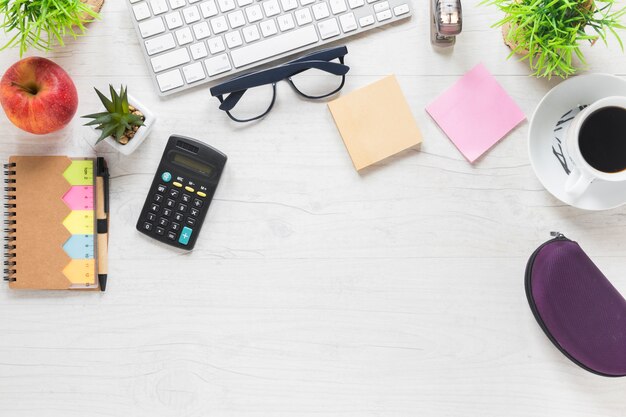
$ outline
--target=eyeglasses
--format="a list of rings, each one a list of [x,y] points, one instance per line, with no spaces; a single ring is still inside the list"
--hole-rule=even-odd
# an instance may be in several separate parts
[[[286,79],[296,92],[307,99],[321,99],[337,93],[343,86],[345,82],[345,76],[350,68],[344,64],[344,58],[347,53],[347,48],[342,46],[315,52],[278,66],[268,69],[242,75],[218,85],[210,89],[211,95],[218,98],[221,103],[219,109],[225,111],[232,120],[239,122],[247,122],[259,119],[267,115],[274,105],[276,97],[276,83]]]

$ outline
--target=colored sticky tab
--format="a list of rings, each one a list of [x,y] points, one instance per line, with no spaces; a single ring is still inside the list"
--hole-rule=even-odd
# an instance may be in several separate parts
[[[94,206],[93,207],[94,195],[94,186],[73,186],[63,197],[63,201],[67,204],[70,209],[75,210],[92,210]]]
[[[74,160],[70,165],[64,172],[63,175],[68,182],[72,185],[93,185],[93,160]]]
[[[73,259],[94,259],[94,235],[72,235],[66,242],[63,247],[66,253]]]
[[[66,228],[71,234],[94,234],[94,220],[93,211],[83,210],[77,210],[72,212],[64,219],[63,224]]]
[[[82,260],[73,260],[69,263],[66,266],[63,270],[63,274],[67,277],[70,282],[74,284],[95,284],[95,262],[92,258],[88,260],[84,259]]]

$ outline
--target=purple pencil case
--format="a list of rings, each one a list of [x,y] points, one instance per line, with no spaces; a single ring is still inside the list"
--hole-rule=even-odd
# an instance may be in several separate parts
[[[532,311],[538,323],[552,343],[567,357],[582,368],[599,375],[613,377],[626,376],[626,301],[580,247],[577,243],[557,233],[556,237],[542,244],[531,256],[526,267],[525,280],[526,295]]]

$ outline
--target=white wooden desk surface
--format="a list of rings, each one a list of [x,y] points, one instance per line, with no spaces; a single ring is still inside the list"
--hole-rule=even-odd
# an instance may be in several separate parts
[[[351,91],[392,73],[396,74],[425,137],[422,147],[394,157],[359,175],[354,169],[325,104],[300,100],[285,84],[280,85],[275,110],[260,124],[241,126],[231,123],[203,87],[163,101],[155,95],[124,1],[106,0],[102,21],[91,25],[88,35],[48,55],[71,73],[80,93],[79,115],[93,112],[99,103],[91,87],[125,84],[160,117],[148,140],[129,158],[101,146],[97,153],[107,156],[112,174],[109,285],[106,293],[0,291],[0,416],[37,417],[355,416],[626,416],[626,380],[597,377],[574,366],[553,347],[533,319],[524,295],[523,274],[528,255],[556,229],[578,240],[619,289],[626,293],[626,207],[604,212],[586,212],[563,205],[542,188],[528,161],[526,121],[472,167],[423,111],[426,105],[472,67],[482,61],[530,117],[540,98],[558,82],[530,78],[525,64],[509,60],[499,30],[488,27],[500,16],[496,10],[465,1],[465,28],[453,51],[437,53],[429,46],[428,1],[413,0],[413,19],[348,41],[350,71],[344,91]],[[162,246],[136,232],[134,226],[167,139],[172,132],[203,139],[230,157],[195,251],[188,253]],[[0,157],[5,160],[12,154],[47,154],[92,155],[95,149],[85,141],[80,119],[52,138],[33,137],[16,129],[0,116]],[[599,46],[586,49],[592,70],[626,76],[626,59],[613,41],[609,49]],[[1,72],[18,59],[16,50],[0,53]]]

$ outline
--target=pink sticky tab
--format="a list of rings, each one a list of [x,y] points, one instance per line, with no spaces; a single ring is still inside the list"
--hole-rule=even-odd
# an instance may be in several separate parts
[[[493,146],[516,126],[525,119],[525,115],[517,105],[483,65],[479,64],[471,70],[427,107],[426,110],[466,158],[472,163]]]
[[[93,186],[72,186],[68,192],[64,195],[63,200],[70,209],[75,210],[92,210],[94,197],[93,192]]]

